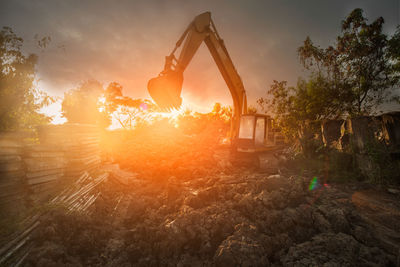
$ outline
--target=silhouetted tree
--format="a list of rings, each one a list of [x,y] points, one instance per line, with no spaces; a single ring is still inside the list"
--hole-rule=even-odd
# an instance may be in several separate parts
[[[83,83],[77,88],[69,91],[64,94],[64,98],[62,104],[62,114],[68,121],[72,123],[95,124],[105,127],[109,125],[110,123],[106,110],[101,108],[102,102],[105,102],[105,98],[101,99],[104,93],[103,85],[99,82],[94,80],[90,80]]]
[[[51,103],[53,99],[37,88],[34,86],[35,75],[35,68],[37,61],[37,57],[35,54],[25,55],[20,51],[23,43],[23,39],[19,37],[8,27],[3,27],[0,33],[0,131],[13,130],[32,130],[36,125],[46,123],[50,121],[49,117],[38,112],[41,108]]]
[[[308,36],[304,42],[303,46],[299,47],[298,51],[301,62],[305,68],[311,70],[314,76],[318,76],[324,79],[327,85],[326,90],[330,91],[331,99],[330,104],[335,106],[331,112],[337,115],[346,114],[353,115],[370,114],[379,105],[393,100],[393,86],[397,84],[399,80],[398,75],[394,72],[393,63],[389,58],[390,56],[390,47],[388,44],[388,36],[383,33],[384,18],[380,17],[369,24],[363,14],[362,9],[357,8],[352,11],[346,19],[342,22],[341,33],[337,38],[335,45],[324,49],[314,45]]]
[[[131,129],[140,120],[147,116],[146,114],[153,111],[158,111],[158,108],[151,101],[140,99],[133,99],[122,94],[123,86],[116,82],[112,82],[104,89],[102,84],[95,80],[89,80],[82,83],[78,88],[70,90],[64,94],[64,98],[62,104],[62,114],[69,122],[73,123],[94,124],[104,128],[108,127],[111,123],[113,117],[120,123],[122,128]]]
[[[371,114],[380,104],[396,100],[396,96],[393,93],[393,88],[399,81],[399,50],[397,45],[400,44],[399,30],[389,41],[388,36],[384,34],[382,28],[384,21],[381,16],[369,25],[361,9],[354,9],[342,23],[341,32],[334,45],[325,49],[315,46],[308,36],[302,46],[298,48],[299,59],[305,69],[312,71],[307,80],[300,79],[295,87],[288,87],[285,81],[274,81],[268,93],[271,97],[261,98],[257,101],[261,106],[271,111],[289,136],[294,137],[298,135],[298,129],[304,127],[305,122],[316,122],[326,119],[334,119],[349,115],[353,116]]]

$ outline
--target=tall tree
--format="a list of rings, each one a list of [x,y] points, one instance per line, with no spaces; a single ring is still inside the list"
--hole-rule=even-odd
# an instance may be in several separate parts
[[[296,86],[288,86],[286,81],[274,81],[267,93],[271,97],[258,99],[258,103],[265,109],[266,107],[270,113],[272,113],[287,137],[290,139],[297,137],[299,128],[304,127],[304,121],[313,122],[325,119],[336,119],[335,110],[339,109],[337,104],[330,100],[334,97],[329,89],[329,84],[324,78],[319,75],[313,75],[307,80],[299,79]]]
[[[69,91],[64,94],[64,98],[62,104],[62,113],[65,118],[67,118],[68,122],[75,123],[92,124],[96,124],[100,126],[105,127],[110,124],[109,115],[104,107],[106,99],[104,96],[104,91],[103,86],[100,82],[93,80],[89,80],[84,82],[77,88]]]
[[[326,119],[333,119],[348,116],[367,115],[376,111],[380,104],[396,100],[393,88],[399,83],[400,63],[400,29],[390,38],[383,33],[383,18],[381,17],[369,24],[361,9],[354,9],[342,23],[341,31],[334,44],[325,48],[315,45],[308,36],[302,46],[298,48],[300,62],[306,70],[311,72],[307,79],[299,79],[296,87],[288,87],[285,81],[280,82],[275,81],[268,92],[269,96],[265,98],[259,98],[258,103],[265,109],[266,105],[291,137],[298,135],[296,130],[303,127],[305,121],[316,122]]]
[[[398,25],[395,34],[389,39],[388,44],[389,47],[387,56],[389,61],[392,63],[392,77],[395,79],[399,79],[400,69],[400,25]],[[400,103],[399,95],[398,97],[397,95],[395,100],[399,103]]]
[[[35,54],[25,55],[21,51],[23,39],[19,37],[8,27],[3,27],[0,33],[0,131],[13,130],[31,130],[37,125],[49,122],[50,118],[39,112],[41,108],[51,103],[52,99],[35,87],[34,83],[35,79],[35,68],[37,61],[37,57]]]
[[[122,117],[129,117],[129,121],[134,121],[138,114],[144,115],[143,113],[155,110],[155,105],[150,101],[139,99],[133,99],[127,96],[124,96],[122,92],[123,86],[116,82],[112,82],[104,89],[102,84],[95,80],[89,80],[84,82],[78,87],[69,91],[64,94],[64,98],[62,104],[62,114],[69,122],[73,123],[94,124],[104,128],[108,127],[111,123],[113,117],[120,122],[121,126],[124,127],[129,123]]]
[[[369,24],[363,14],[362,9],[357,8],[352,11],[346,19],[342,21],[341,32],[336,41],[335,45],[324,49],[314,45],[308,36],[304,42],[303,46],[299,47],[298,51],[301,62],[305,68],[325,78],[330,85],[327,89],[332,91],[335,96],[332,101],[339,104],[339,108],[334,111],[340,115],[343,114],[355,115],[370,114],[379,105],[393,100],[393,86],[397,84],[399,80],[398,75],[394,72],[393,63],[389,58],[390,50],[388,43],[388,36],[383,33],[383,28],[384,20],[381,16]]]

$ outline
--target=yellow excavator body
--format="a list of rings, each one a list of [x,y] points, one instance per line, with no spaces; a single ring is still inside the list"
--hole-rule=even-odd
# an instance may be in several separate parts
[[[211,12],[205,12],[195,17],[181,36],[171,54],[165,58],[164,70],[156,77],[148,81],[148,90],[150,95],[160,108],[168,110],[175,108],[179,108],[182,103],[181,93],[183,82],[183,73],[201,44],[204,42],[209,50],[219,70],[227,85],[232,97],[233,103],[233,113],[231,127],[231,143],[235,151],[243,153],[258,153],[261,151],[272,151],[281,146],[282,138],[276,138],[276,130],[271,127],[271,118],[264,114],[247,114],[247,101],[245,89],[241,79],[230,57],[223,40],[219,35],[211,18]],[[182,44],[179,56],[176,58],[174,54]]]

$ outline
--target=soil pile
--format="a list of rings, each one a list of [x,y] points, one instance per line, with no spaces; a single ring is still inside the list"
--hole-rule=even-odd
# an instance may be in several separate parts
[[[179,146],[175,146],[182,138],[171,139],[165,144],[144,143],[133,139],[126,147],[130,154],[120,161],[125,168],[138,173],[127,185],[118,184],[112,177],[100,188],[101,196],[96,201],[90,214],[68,214],[58,209],[44,218],[35,239],[35,248],[30,254],[26,262],[28,266],[58,266],[62,265],[77,266],[224,266],[291,266],[295,265],[314,266],[395,266],[398,260],[400,208],[398,196],[390,196],[391,200],[385,203],[369,199],[367,194],[362,198],[358,193],[364,187],[354,186],[325,184],[309,175],[296,175],[285,173],[272,175],[229,165],[223,152],[215,153],[215,145],[206,138],[182,142]],[[375,219],[380,213],[391,219],[384,222]],[[371,203],[375,203],[374,217],[370,216]],[[378,207],[388,207],[390,201],[390,211]],[[381,233],[391,231],[390,237]],[[155,145],[157,149],[149,149]]]
[[[132,185],[124,194],[124,198],[117,212],[113,215],[112,201],[106,197],[96,203],[95,209],[91,215],[67,214],[58,211],[44,220],[37,238],[37,247],[29,258],[29,263],[36,266],[67,265],[90,265],[127,266],[131,265],[148,266],[166,265],[171,266],[191,266],[214,265],[221,266],[316,265],[328,264],[354,266],[377,265],[382,266],[395,265],[398,245],[382,238],[371,223],[354,206],[351,199],[351,194],[333,186],[325,187],[315,191],[308,191],[309,179],[298,177],[266,176],[262,174],[241,172],[235,174],[201,178],[182,183],[177,182],[172,176],[164,185],[152,182],[142,183],[141,187]]]

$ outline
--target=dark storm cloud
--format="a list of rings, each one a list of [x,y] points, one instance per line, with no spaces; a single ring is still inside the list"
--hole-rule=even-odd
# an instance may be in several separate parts
[[[165,54],[169,54],[179,36],[195,15],[205,11],[211,11],[216,25],[243,80],[251,101],[263,94],[274,79],[287,80],[292,84],[303,74],[297,59],[296,50],[309,35],[315,43],[325,46],[333,42],[340,28],[340,22],[353,8],[362,7],[370,21],[382,15],[385,19],[385,30],[391,33],[399,22],[399,7],[398,0],[386,1],[239,1],[168,1],[164,0],[144,1],[32,1],[25,0],[5,1],[0,2],[0,25],[10,26],[27,41],[26,50],[37,52],[39,56],[38,74],[41,80],[41,85],[54,94],[59,94],[84,80],[91,78],[105,82],[116,81],[123,84],[125,93],[135,97],[148,97],[146,90],[147,80],[161,71]],[[196,105],[208,105],[216,101],[231,103],[229,94],[223,81],[205,46],[202,46],[185,73],[184,96]],[[33,37],[35,34],[52,36],[52,44],[43,52],[35,50]]]

